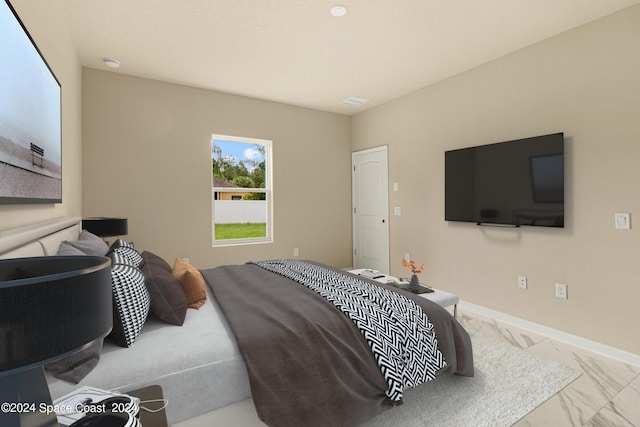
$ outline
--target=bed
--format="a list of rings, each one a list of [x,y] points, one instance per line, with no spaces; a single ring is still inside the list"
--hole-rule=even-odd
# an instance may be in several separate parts
[[[125,349],[105,340],[98,365],[78,385],[49,376],[49,389],[54,399],[82,385],[124,391],[154,384],[161,385],[168,404],[166,412],[170,424],[253,397],[259,417],[269,425],[355,425],[401,402],[398,396],[388,397],[389,379],[382,374],[369,342],[344,315],[326,317],[326,312],[340,312],[310,287],[256,264],[225,266],[200,271],[207,284],[207,300],[199,310],[188,310],[182,326],[170,325],[149,315],[133,345]],[[64,218],[0,232],[0,258],[55,255],[61,241],[76,239],[80,231],[80,218]],[[447,374],[473,375],[473,361],[470,341],[466,332],[447,311],[427,300],[408,297],[427,313],[436,333],[439,349],[448,363],[431,371],[434,375]],[[366,280],[327,266],[322,267],[349,280]],[[290,321],[296,310],[306,312],[306,320]],[[277,326],[266,331],[269,322]],[[387,288],[372,281],[372,286]],[[275,294],[275,288],[281,288],[281,294]]]

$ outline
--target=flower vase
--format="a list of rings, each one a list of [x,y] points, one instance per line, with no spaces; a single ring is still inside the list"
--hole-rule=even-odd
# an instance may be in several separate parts
[[[410,290],[415,293],[417,293],[419,289],[419,280],[417,275],[415,274],[413,274],[410,281]]]

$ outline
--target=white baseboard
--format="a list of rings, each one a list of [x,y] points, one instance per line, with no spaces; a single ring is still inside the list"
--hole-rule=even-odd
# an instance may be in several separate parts
[[[491,318],[503,323],[506,323],[568,344],[580,348],[626,363],[640,367],[640,355],[571,334],[529,321],[465,301],[461,301],[458,305],[459,309],[471,311],[483,316]]]

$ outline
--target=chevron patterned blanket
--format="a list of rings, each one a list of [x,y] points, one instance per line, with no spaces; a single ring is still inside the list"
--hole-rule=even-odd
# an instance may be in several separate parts
[[[253,263],[267,270],[279,274],[305,286],[322,296],[350,319],[364,336],[388,385],[386,396],[391,401],[401,401],[403,390],[434,379],[439,371],[446,367],[446,363],[439,349],[433,326],[424,312],[415,303],[404,296],[355,277],[349,276],[317,264],[298,260],[274,260]]]
[[[449,374],[473,376],[473,358],[470,338],[462,326],[442,307],[426,299],[411,294],[397,300],[392,295],[387,302],[387,291],[396,295],[393,286],[376,283],[328,266],[312,262],[294,263],[276,261],[268,264],[270,271],[256,264],[227,265],[201,271],[210,289],[211,301],[219,306],[227,320],[246,368],[254,404],[259,418],[269,426],[286,427],[333,427],[358,425],[385,410],[398,410],[403,388],[412,386],[436,375]],[[372,323],[378,323],[382,330],[376,331]],[[271,269],[286,272],[287,276],[275,273]],[[310,282],[309,286],[302,285],[301,281]],[[359,326],[350,318],[358,318]]]

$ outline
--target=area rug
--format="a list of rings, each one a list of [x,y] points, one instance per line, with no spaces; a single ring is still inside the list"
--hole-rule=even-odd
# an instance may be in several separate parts
[[[580,372],[559,363],[534,355],[505,343],[496,341],[476,333],[471,334],[473,346],[475,369],[475,376],[471,378],[447,375],[439,377],[435,380],[404,392],[404,404],[386,411],[365,423],[363,427],[423,427],[427,426],[442,427],[477,427],[484,426],[489,427],[510,426],[580,376]]]

